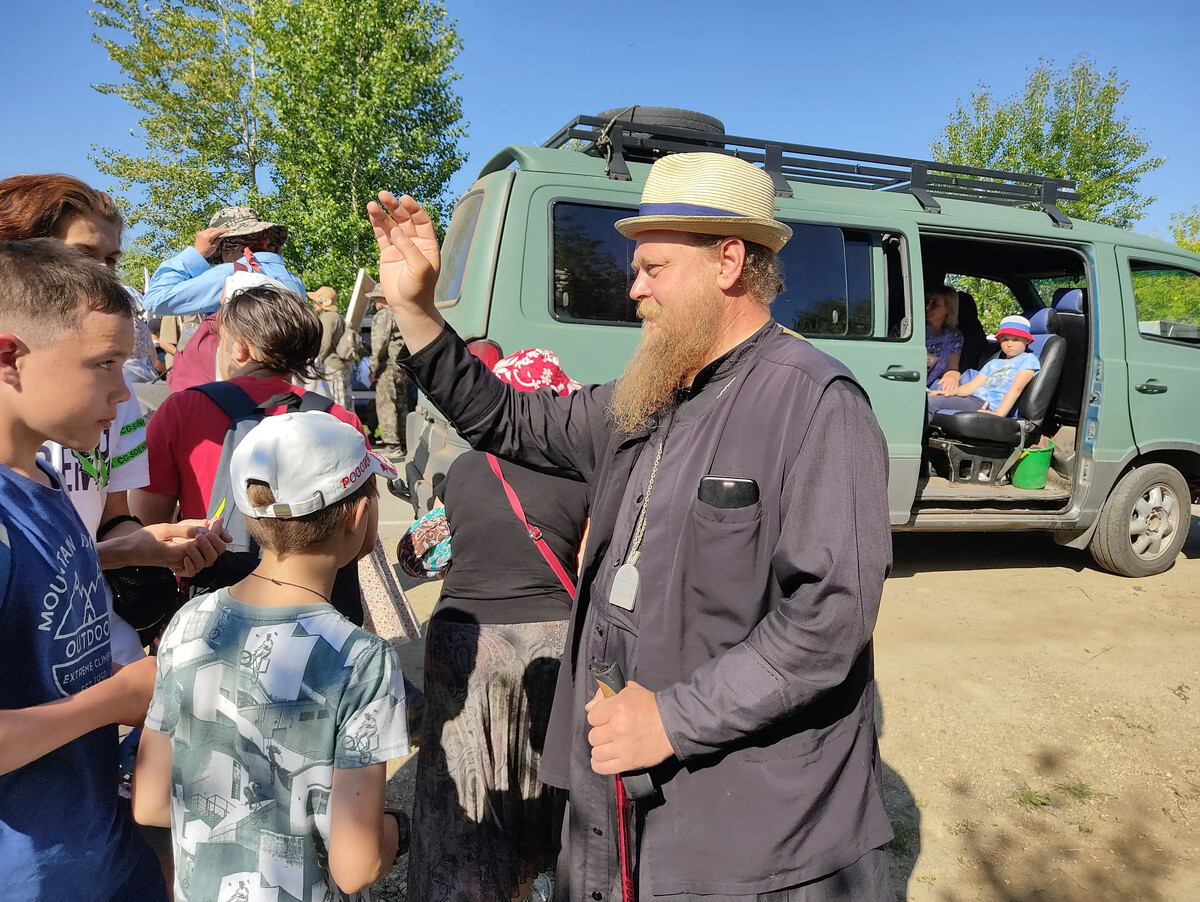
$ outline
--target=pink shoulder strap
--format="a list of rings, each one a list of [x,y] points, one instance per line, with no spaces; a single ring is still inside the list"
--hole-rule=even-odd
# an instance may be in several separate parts
[[[503,476],[497,458],[489,452],[486,456],[492,470],[500,481],[513,511],[525,527],[527,532],[543,557],[559,579],[572,601],[575,599],[576,589],[567,572],[543,538],[539,528],[530,524],[526,518],[520,501],[515,491]]]

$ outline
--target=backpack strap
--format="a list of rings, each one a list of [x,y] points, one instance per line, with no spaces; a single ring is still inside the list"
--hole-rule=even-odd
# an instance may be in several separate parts
[[[286,392],[271,397],[256,406],[255,410],[264,413],[274,408],[282,406],[287,408],[291,412],[302,412],[311,411],[328,412],[334,404],[332,400],[314,391],[306,391],[302,396],[292,392]]]
[[[518,496],[509,483],[505,480],[496,457],[488,452],[487,457],[490,467],[500,481],[514,513],[522,523],[536,547],[560,581],[571,599],[575,601],[576,589],[567,572],[543,538],[539,528],[530,524],[526,518]]]
[[[223,516],[228,525],[233,512],[229,510],[229,500],[228,464],[234,447],[231,433],[236,432],[239,421],[254,415],[260,407],[247,392],[232,382],[222,381],[188,387],[188,391],[198,391],[204,394],[218,406],[228,419],[226,439],[223,443],[207,514],[207,520]]]
[[[314,410],[322,412],[329,412],[334,404],[333,400],[315,391],[306,391],[300,400],[299,411],[307,411]]]
[[[187,391],[198,391],[204,394],[218,406],[231,422],[253,413],[259,405],[241,388],[232,382],[222,381],[190,386]]]

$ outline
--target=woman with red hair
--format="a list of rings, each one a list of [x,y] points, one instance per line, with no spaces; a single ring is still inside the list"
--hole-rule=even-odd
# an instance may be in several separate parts
[[[121,256],[123,219],[111,197],[71,176],[60,174],[21,174],[0,180],[0,240],[18,240],[43,237],[54,237],[114,270]]]
[[[149,479],[143,413],[133,394],[118,407],[117,419],[102,435],[98,448],[82,453],[48,442],[39,453],[59,472],[64,487],[90,534],[101,539],[95,547],[106,572],[129,567],[159,567],[189,576],[211,563],[223,548],[216,533],[206,536],[204,522],[156,525],[146,530],[130,515],[126,491],[146,485]],[[67,174],[20,174],[0,180],[0,242],[53,237],[113,270],[121,257],[123,217],[110,196]],[[114,662],[125,664],[144,655],[139,637],[123,620],[113,618],[112,651]],[[148,621],[132,625],[149,631],[155,624]],[[161,616],[169,615],[169,598],[164,600]]]

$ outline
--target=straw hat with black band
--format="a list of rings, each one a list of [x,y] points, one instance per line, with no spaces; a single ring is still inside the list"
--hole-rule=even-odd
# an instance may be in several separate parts
[[[771,178],[762,170],[744,160],[724,154],[703,152],[673,154],[656,161],[651,168],[642,194],[638,216],[618,220],[615,228],[626,237],[636,239],[642,232],[659,230],[738,238],[761,245],[777,253],[793,235],[791,229],[774,218],[774,188]]]

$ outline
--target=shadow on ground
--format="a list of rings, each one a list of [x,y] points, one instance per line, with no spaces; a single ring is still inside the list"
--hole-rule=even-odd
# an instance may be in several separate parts
[[[959,780],[949,785],[959,813],[941,826],[950,841],[958,844],[959,877],[943,874],[945,883],[956,882],[955,886],[939,884],[935,876],[917,877],[933,891],[924,897],[949,902],[983,899],[1001,902],[1088,902],[1123,899],[1153,902],[1170,897],[1173,838],[1165,834],[1163,817],[1141,801],[1095,792],[1077,777],[1062,750],[1045,748],[1034,754],[1029,783],[1016,785],[1010,797],[986,797]]]
[[[907,898],[909,882],[921,849],[921,813],[906,782],[887,762],[883,761],[884,804],[894,835],[888,846],[891,857],[890,874],[891,886],[898,902],[904,902]],[[875,721],[877,736],[882,737],[884,733],[884,707],[878,684],[875,686]]]
[[[1087,551],[1068,548],[1057,544],[1049,532],[893,532],[894,561],[891,578],[909,578],[918,573],[963,570],[984,570],[1018,568],[1061,568],[1078,572],[1098,568]],[[1191,516],[1189,534],[1181,553],[1183,557],[1190,559],[1200,558],[1200,517]]]

